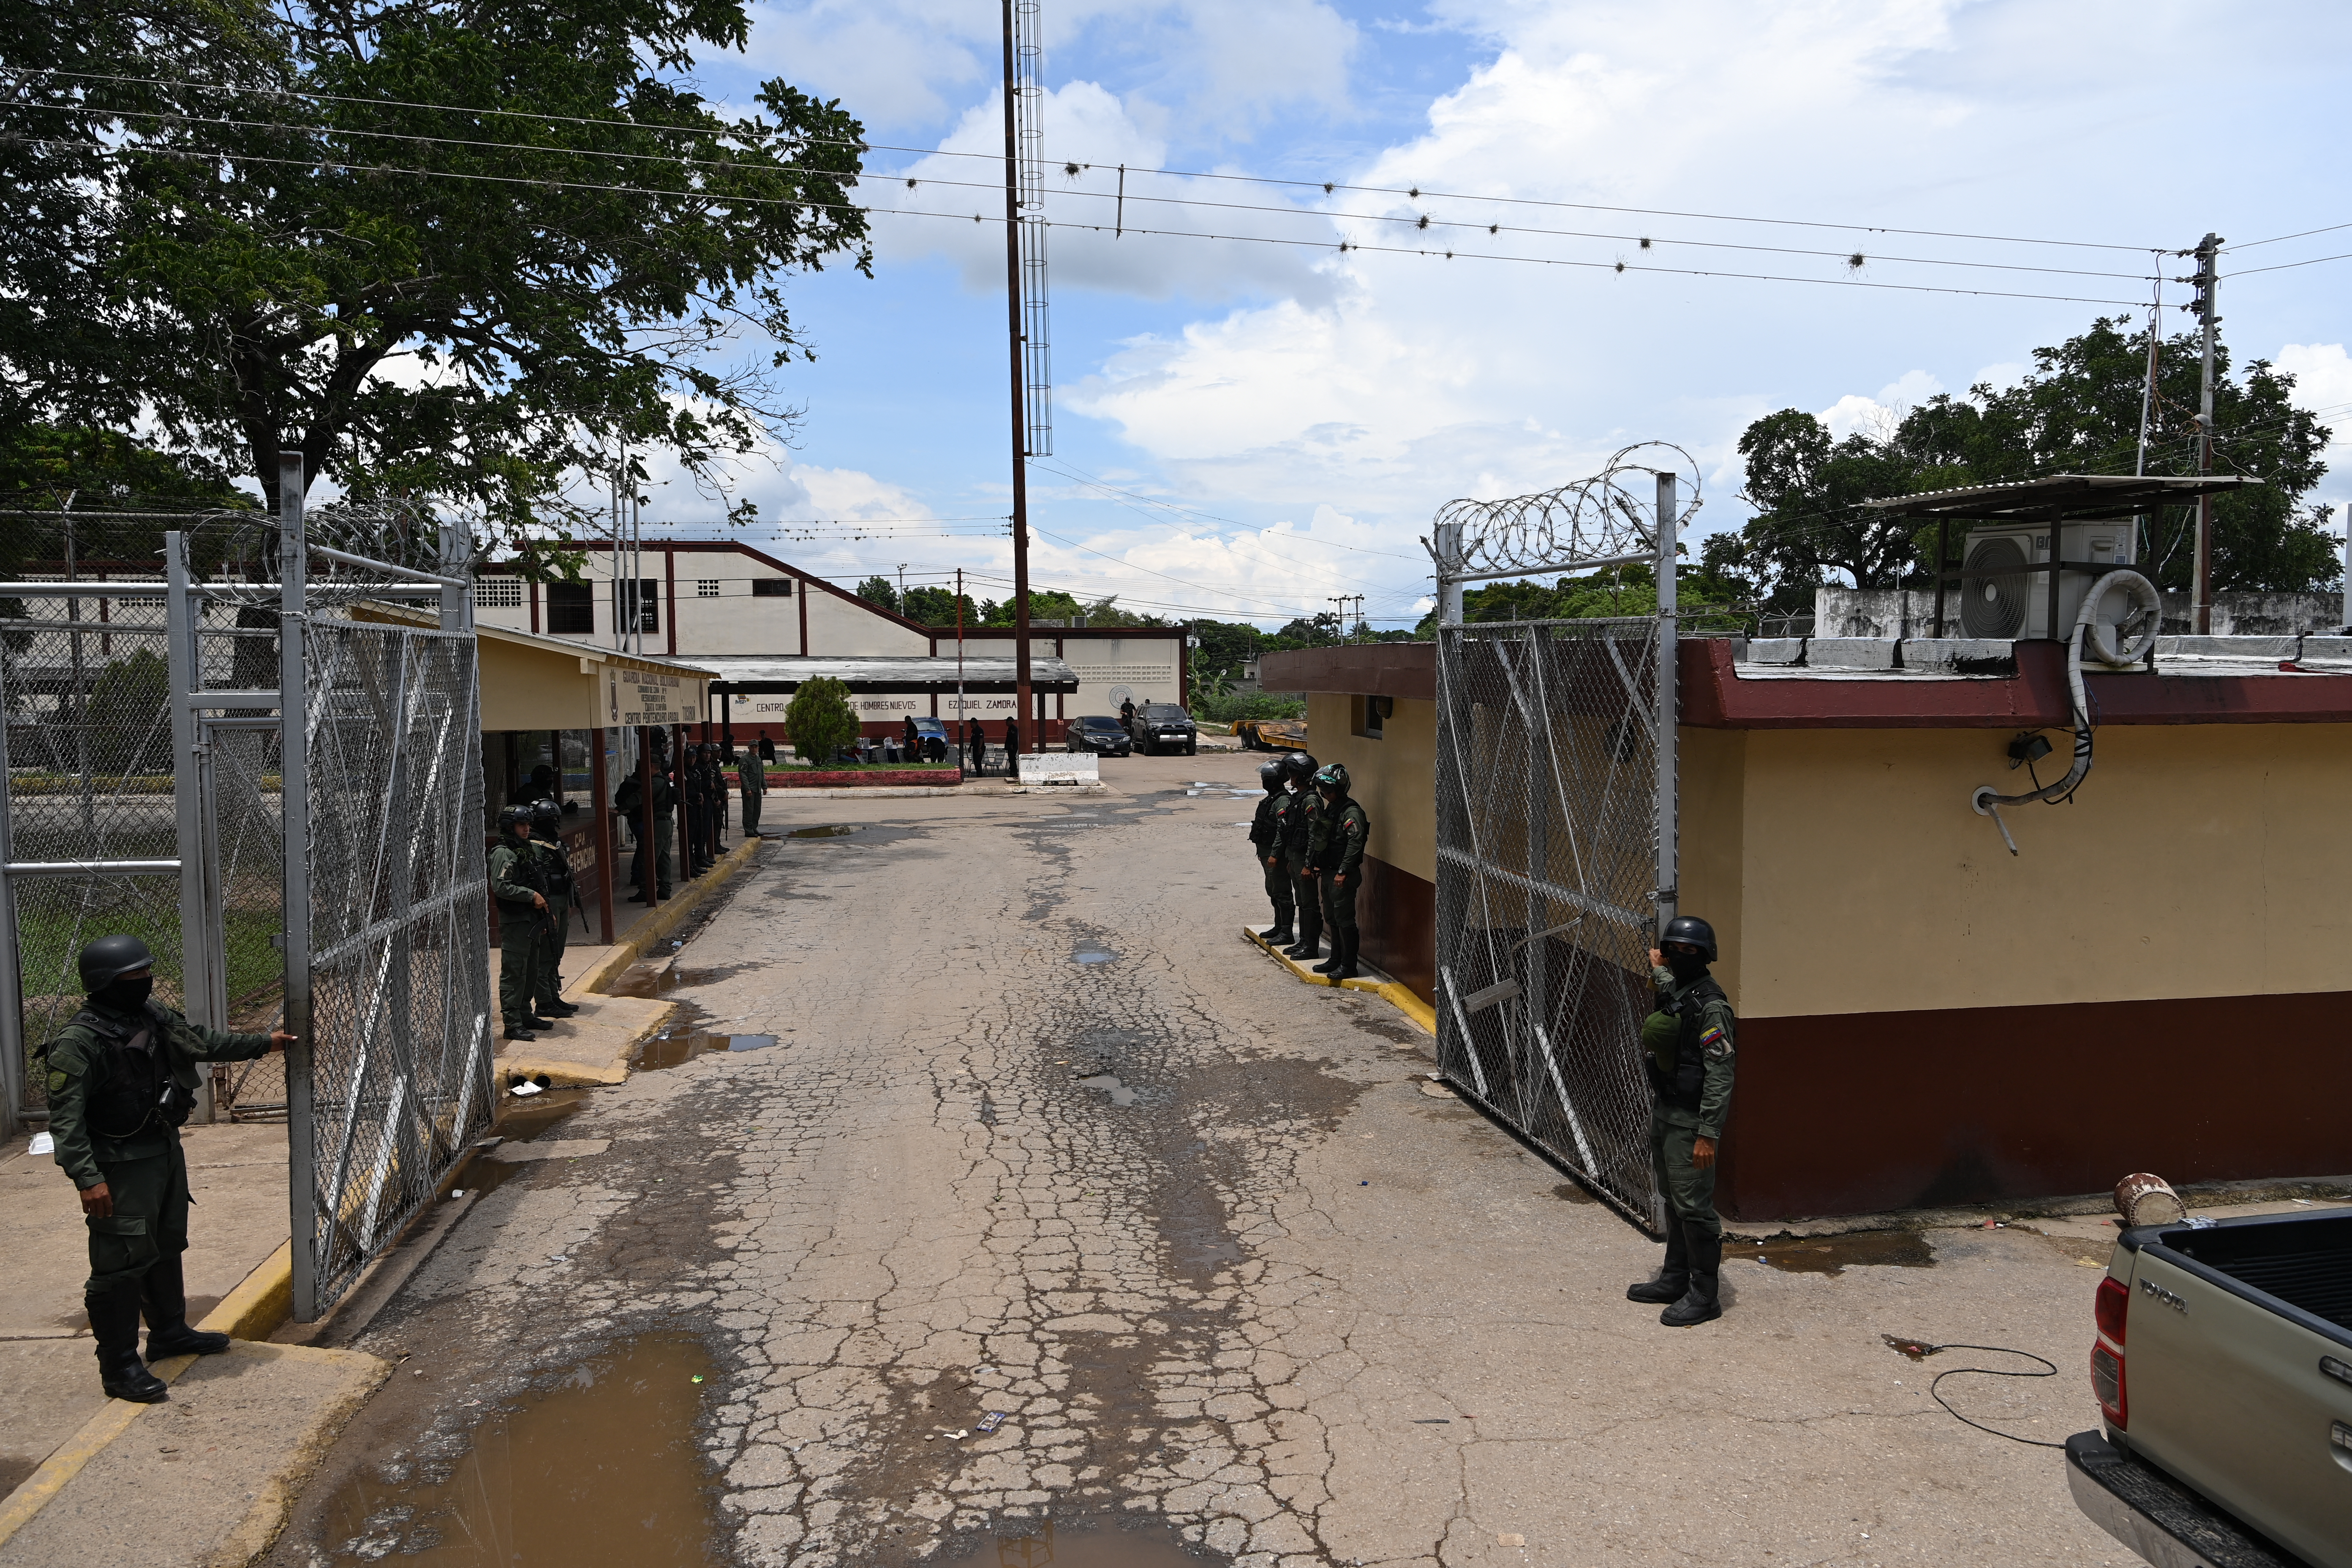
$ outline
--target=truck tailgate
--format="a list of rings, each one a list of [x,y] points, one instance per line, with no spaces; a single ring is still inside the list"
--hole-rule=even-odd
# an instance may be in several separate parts
[[[2306,1215],[2254,1228],[2173,1226],[2133,1237],[2126,1363],[2126,1436],[2131,1452],[2158,1465],[2290,1550],[2324,1568],[2352,1568],[2352,1327],[2312,1309],[2352,1318],[2352,1215]]]

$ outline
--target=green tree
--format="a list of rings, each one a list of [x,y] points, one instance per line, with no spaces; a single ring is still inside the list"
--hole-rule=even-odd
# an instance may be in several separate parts
[[[1702,562],[1720,577],[1789,607],[1809,606],[1813,585],[1841,573],[1864,588],[1924,582],[1935,535],[1859,508],[1864,500],[2068,472],[2130,473],[2137,456],[2147,341],[2121,318],[2096,320],[2084,334],[2033,352],[2034,369],[2012,387],[1974,386],[1964,398],[1940,395],[1905,414],[1891,428],[1834,439],[1816,417],[1790,408],[1755,421],[1738,442],[1756,516],[1738,532],[1709,537]],[[2263,485],[2216,498],[2214,544],[2216,590],[2311,591],[2338,579],[2336,548],[2305,499],[2326,472],[2322,458],[2332,434],[2289,401],[2294,378],[2259,360],[2234,376],[2225,346],[2217,352],[2216,471],[2262,478]],[[2162,475],[2196,473],[2200,347],[2196,333],[2182,333],[2162,343],[2147,471]],[[2168,507],[2152,519],[2139,558],[2161,587],[2188,588],[2191,577],[2194,507]]]
[[[900,608],[900,597],[897,589],[887,578],[877,574],[866,579],[856,588],[856,596],[896,614]]]
[[[138,358],[120,366],[170,444],[255,477],[274,501],[278,451],[300,450],[308,480],[330,472],[354,496],[426,496],[466,504],[513,536],[580,514],[566,479],[614,471],[619,452],[663,447],[698,476],[796,416],[779,395],[774,373],[802,351],[779,278],[846,254],[867,271],[865,218],[853,201],[863,129],[845,110],[774,79],[757,90],[758,115],[722,115],[691,87],[698,47],[740,48],[749,26],[743,0],[423,0],[404,5],[320,0],[278,13],[232,70],[181,95],[200,111],[153,119],[122,113],[91,178],[104,229],[82,247],[109,283],[105,321],[125,322]],[[88,118],[48,105],[47,135],[89,137]],[[131,74],[168,75],[166,59]]]
[[[837,752],[856,739],[861,728],[846,686],[835,679],[820,677],[801,683],[787,708],[784,724],[798,757],[814,767],[829,765]]]
[[[908,617],[929,626],[951,627],[957,624],[958,598],[950,589],[927,586],[908,589],[901,610]],[[984,624],[979,608],[967,595],[961,599],[962,623],[968,629]]]

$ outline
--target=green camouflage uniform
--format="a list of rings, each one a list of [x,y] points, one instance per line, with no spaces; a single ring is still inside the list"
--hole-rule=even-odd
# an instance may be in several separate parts
[[[1357,896],[1361,881],[1361,864],[1370,831],[1369,816],[1358,801],[1347,797],[1337,804],[1323,800],[1318,806],[1309,847],[1309,867],[1319,873],[1314,879],[1319,888],[1325,921],[1336,943],[1345,937],[1352,937],[1357,928]]]
[[[1249,837],[1253,861],[1262,878],[1264,889],[1275,910],[1278,930],[1288,931],[1292,924],[1296,888],[1286,865],[1280,839],[1281,815],[1286,803],[1294,798],[1284,785],[1268,792],[1256,808]]]
[[[93,1001],[50,1041],[42,1053],[55,1161],[82,1191],[104,1182],[112,1199],[111,1217],[86,1216],[91,1272],[84,1294],[100,1297],[143,1277],[160,1257],[186,1250],[190,1192],[178,1127],[145,1090],[160,1091],[165,1076],[178,1086],[181,1114],[193,1104],[203,1081],[197,1063],[253,1059],[270,1049],[268,1034],[231,1033],[193,1026],[182,1014],[150,999],[142,1016],[120,1014]]]
[[[1298,946],[1313,951],[1322,933],[1322,908],[1317,880],[1307,876],[1309,852],[1320,810],[1320,798],[1311,787],[1295,790],[1282,812],[1282,841],[1287,874],[1292,884],[1298,921]]]
[[[509,833],[502,835],[488,861],[490,889],[499,910],[501,955],[499,997],[503,1026],[509,1031],[530,1029],[532,1016],[531,1004],[537,958],[550,918],[532,903],[533,893],[543,894],[536,856],[528,840],[518,840]]]
[[[543,889],[558,890],[547,892],[549,908],[541,942],[535,954],[530,996],[533,1011],[544,1013],[548,1005],[561,1003],[561,968],[567,946],[572,913],[579,901],[568,852],[560,840],[544,839],[535,834],[530,843]]]
[[[746,838],[758,837],[761,807],[766,788],[764,764],[755,750],[742,756],[738,764],[738,769],[741,811],[741,836]]]
[[[1665,966],[1653,969],[1652,977],[1659,1005],[1644,1021],[1642,1033],[1646,1069],[1654,1094],[1650,1143],[1660,1188],[1685,1229],[1695,1237],[1720,1238],[1722,1226],[1712,1202],[1718,1163],[1702,1169],[1694,1164],[1694,1143],[1701,1136],[1720,1142],[1730,1108],[1736,1068],[1736,1013],[1711,973],[1679,982]]]

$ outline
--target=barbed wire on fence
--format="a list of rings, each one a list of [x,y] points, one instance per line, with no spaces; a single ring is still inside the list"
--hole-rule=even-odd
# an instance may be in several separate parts
[[[1654,478],[1663,471],[1676,475],[1678,503],[1675,523],[1679,534],[1702,506],[1700,473],[1696,460],[1680,447],[1664,441],[1646,441],[1618,449],[1598,473],[1550,490],[1497,500],[1456,500],[1446,503],[1435,516],[1438,528],[1460,527],[1460,558],[1439,565],[1447,575],[1478,575],[1524,571],[1533,573],[1568,567],[1577,561],[1622,557],[1655,548]]]

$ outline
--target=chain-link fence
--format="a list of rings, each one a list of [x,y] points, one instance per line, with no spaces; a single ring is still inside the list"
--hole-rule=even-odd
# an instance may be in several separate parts
[[[1657,621],[1591,620],[1475,625],[1441,633],[1437,910],[1441,1065],[1448,1077],[1643,1224],[1654,1226],[1657,1195],[1646,1142],[1651,1097],[1633,1047],[1651,1003],[1647,955],[1655,929]]]

